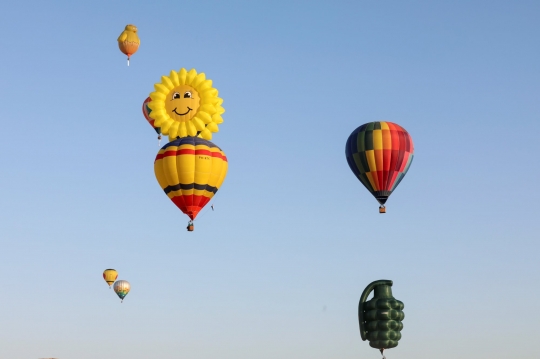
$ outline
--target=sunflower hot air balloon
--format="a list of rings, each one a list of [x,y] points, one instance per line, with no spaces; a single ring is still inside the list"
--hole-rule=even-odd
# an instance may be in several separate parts
[[[414,145],[411,137],[405,129],[394,123],[383,121],[378,121],[362,125],[353,131],[347,140],[345,152],[349,167],[360,181],[380,203],[380,213],[386,213],[385,204],[388,198],[401,181],[407,172],[412,162],[414,154]]]
[[[153,111],[148,107],[148,103],[152,101],[150,97],[148,97],[143,103],[142,107],[142,111],[144,116],[147,121],[154,129],[158,135],[158,144],[159,144],[162,137],[161,134],[161,128],[154,125],[155,120],[150,117],[149,114]]]
[[[201,209],[206,205],[219,189],[225,178],[228,167],[227,159],[223,151],[212,142],[196,137],[183,137],[170,142],[161,148],[155,160],[154,167],[156,177],[161,187],[165,193],[177,207],[191,219],[188,226],[189,231],[193,230],[193,221]]]
[[[126,25],[125,29],[120,35],[117,40],[119,48],[122,52],[128,56],[127,61],[129,67],[130,56],[134,54],[138,49],[140,45],[140,40],[137,34],[137,26],[130,24]]]
[[[128,281],[124,280],[120,280],[115,282],[113,288],[115,292],[121,300],[122,303],[124,301],[122,300],[126,297],[130,290],[130,284]]]
[[[160,127],[163,134],[168,136],[171,141],[179,137],[197,136],[208,140],[212,140],[212,133],[218,132],[218,125],[224,121],[221,116],[225,111],[222,106],[223,100],[218,97],[218,91],[212,85],[212,80],[207,79],[204,73],[197,74],[195,68],[188,71],[183,68],[177,72],[173,70],[170,75],[161,77],[161,82],[154,85],[155,91],[150,94],[152,101],[147,103],[151,111],[148,116],[155,120],[154,127]]]
[[[114,269],[106,269],[103,273],[103,277],[104,279],[110,287],[114,283],[118,276],[118,274],[116,270]]]

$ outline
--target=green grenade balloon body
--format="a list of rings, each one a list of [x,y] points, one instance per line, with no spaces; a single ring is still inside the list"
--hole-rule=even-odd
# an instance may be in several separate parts
[[[401,331],[403,327],[402,321],[405,316],[403,310],[405,305],[400,301],[395,299],[392,295],[391,287],[393,282],[389,280],[379,280],[368,285],[362,294],[359,304],[359,321],[362,340],[369,340],[370,346],[381,350],[393,348],[397,346],[398,342],[401,338]],[[365,302],[371,291],[375,291],[372,299]]]

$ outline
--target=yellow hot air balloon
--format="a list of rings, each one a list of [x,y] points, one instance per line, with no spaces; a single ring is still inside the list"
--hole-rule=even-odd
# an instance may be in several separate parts
[[[128,56],[127,63],[129,67],[130,56],[134,54],[138,49],[140,45],[140,40],[137,34],[137,26],[130,24],[126,25],[125,29],[120,35],[117,40],[119,48],[122,52]]]
[[[110,287],[114,283],[118,276],[118,274],[116,270],[114,269],[106,269],[103,273],[103,277],[104,279]]]
[[[161,76],[161,82],[154,85],[155,91],[149,94],[151,101],[146,104],[150,110],[149,117],[154,120],[153,127],[161,127],[161,133],[168,135],[171,142],[178,137],[196,136],[208,140],[212,140],[212,133],[218,132],[218,125],[223,122],[222,115],[225,111],[222,105],[224,99],[218,98],[218,90],[214,88],[212,80],[206,78],[205,73],[197,73],[195,69],[187,70],[183,68],[177,72],[172,70],[169,76]]]
[[[154,164],[155,174],[158,181],[165,193],[177,207],[191,219],[188,226],[188,232],[193,230],[193,221],[201,209],[211,200],[222,184],[227,173],[228,165],[227,158],[223,151],[212,142],[196,137],[183,137],[170,142],[159,151]]]

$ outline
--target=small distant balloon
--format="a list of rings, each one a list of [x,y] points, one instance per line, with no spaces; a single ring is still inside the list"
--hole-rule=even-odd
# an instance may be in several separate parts
[[[129,67],[130,56],[134,54],[138,49],[140,45],[140,40],[137,34],[137,26],[130,24],[125,27],[123,32],[120,35],[117,40],[118,42],[119,48],[122,52],[128,56],[127,63]]]
[[[114,269],[106,269],[103,273],[103,277],[105,281],[106,281],[110,288],[113,283],[114,283],[118,276],[118,274],[116,270]]]
[[[122,303],[124,301],[122,300],[126,297],[130,290],[130,284],[128,281],[124,280],[120,280],[115,282],[113,288],[115,292],[121,300]]]

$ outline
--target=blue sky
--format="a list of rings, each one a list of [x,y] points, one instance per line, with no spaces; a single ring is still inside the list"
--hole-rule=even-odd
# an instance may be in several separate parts
[[[274,1],[115,2],[29,1],[7,3],[0,14],[0,93],[4,130],[0,132],[0,284],[0,358],[115,358],[266,359],[379,358],[379,353],[360,340],[356,312],[361,290],[374,279],[392,279],[394,296],[405,303],[403,338],[387,358],[508,358],[540,356],[536,335],[540,315],[533,305],[540,298],[538,253],[539,145],[540,86],[538,1]],[[216,211],[201,214],[194,233],[185,232],[187,218],[164,196],[153,174],[153,161],[158,149],[154,133],[141,115],[141,105],[161,76],[184,67],[207,73],[224,100],[224,121],[213,140],[229,156],[229,173],[214,202]],[[344,154],[345,139],[358,125],[375,120],[394,121],[408,130],[415,143],[415,158],[409,172],[387,203],[388,214],[379,216],[376,202],[349,170]],[[128,22],[137,25],[142,43],[128,68],[115,40]],[[103,269],[114,267],[133,287],[122,305],[100,277]]]

